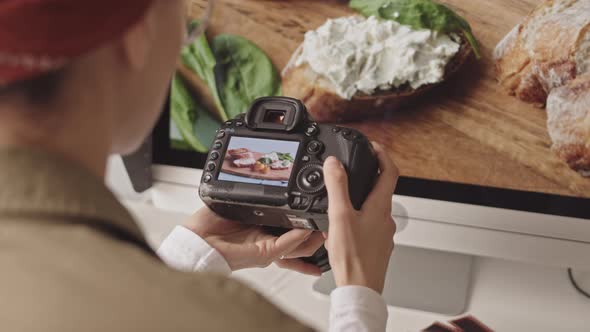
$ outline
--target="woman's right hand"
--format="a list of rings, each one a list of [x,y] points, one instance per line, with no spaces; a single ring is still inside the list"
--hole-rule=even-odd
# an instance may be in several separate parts
[[[372,191],[366,200],[360,211],[354,209],[349,198],[347,173],[340,162],[335,157],[329,157],[324,164],[324,174],[329,200],[328,212],[329,216],[329,231],[325,245],[328,251],[330,262],[337,286],[354,285],[369,287],[380,294],[383,290],[389,259],[394,247],[393,238],[396,226],[391,216],[391,199],[394,192],[398,177],[398,172],[397,168],[380,145],[373,143],[379,161],[380,175]]]

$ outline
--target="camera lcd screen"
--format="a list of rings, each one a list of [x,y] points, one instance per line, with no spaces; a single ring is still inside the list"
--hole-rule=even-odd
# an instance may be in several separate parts
[[[276,140],[234,136],[230,140],[218,178],[221,181],[226,181],[282,187],[287,187],[292,172],[294,160],[295,160],[300,143],[295,141]]]

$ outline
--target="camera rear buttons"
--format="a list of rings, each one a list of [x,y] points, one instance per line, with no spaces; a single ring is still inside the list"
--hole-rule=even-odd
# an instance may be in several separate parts
[[[217,135],[216,138],[219,139],[223,139],[221,138],[225,137],[226,134],[224,130],[220,130]]]
[[[317,135],[319,133],[319,129],[317,125],[315,124],[313,124],[306,128],[305,134],[310,137],[313,136]]]
[[[323,145],[321,142],[317,141],[311,141],[307,146],[307,152],[311,154],[315,154],[320,153],[323,147]]]
[[[317,164],[308,164],[301,169],[298,174],[296,183],[298,188],[304,193],[309,194],[313,194],[321,192],[325,187],[323,176],[323,168],[321,164]]]
[[[217,150],[221,149],[222,145],[223,145],[221,141],[216,141],[213,145],[213,149]]]
[[[212,176],[210,174],[206,174],[203,179],[204,182],[207,183],[211,181],[212,180]]]
[[[342,131],[342,135],[345,139],[350,140],[356,139],[357,138],[357,134],[353,132],[349,129],[343,129]]]
[[[313,171],[306,176],[306,181],[311,185],[317,185],[320,180],[321,182],[322,176],[318,171]]]
[[[307,208],[308,202],[310,201],[307,197],[303,196],[304,197],[295,197],[293,200],[293,208],[299,209],[303,209]]]
[[[206,170],[210,172],[214,170],[216,166],[217,165],[213,162],[209,162],[206,166]]]
[[[220,156],[219,152],[215,151],[211,152],[210,156],[210,160],[215,161],[213,160],[217,160]]]

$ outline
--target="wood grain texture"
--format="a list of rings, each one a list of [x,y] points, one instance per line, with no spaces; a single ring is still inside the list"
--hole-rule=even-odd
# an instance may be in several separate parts
[[[573,171],[550,151],[550,141],[546,128],[546,114],[544,109],[536,108],[507,95],[496,82],[491,54],[496,44],[531,10],[539,4],[540,0],[497,0],[491,1],[443,0],[471,23],[475,35],[480,42],[484,56],[480,61],[471,61],[461,73],[411,106],[383,117],[345,124],[363,131],[369,138],[382,144],[391,154],[404,176],[564,195],[590,197],[590,181]],[[217,0],[209,34],[229,33],[241,35],[256,43],[268,54],[277,68],[282,69],[302,41],[306,31],[317,28],[327,19],[354,14],[347,6],[347,1],[327,0],[323,1],[307,0],[275,1],[245,0]],[[202,6],[203,0],[193,0],[195,6]]]

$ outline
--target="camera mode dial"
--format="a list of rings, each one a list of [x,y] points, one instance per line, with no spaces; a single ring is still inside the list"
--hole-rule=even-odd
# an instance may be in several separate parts
[[[325,189],[323,170],[322,164],[316,163],[312,163],[304,166],[299,172],[297,176],[297,186],[303,193],[310,194],[315,194],[320,192]]]

